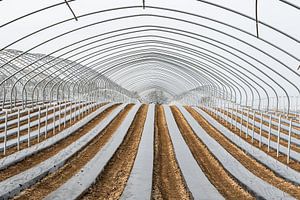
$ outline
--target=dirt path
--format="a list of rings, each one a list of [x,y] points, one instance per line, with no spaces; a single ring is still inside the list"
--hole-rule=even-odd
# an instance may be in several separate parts
[[[161,105],[157,105],[155,112],[155,133],[154,156],[154,165],[153,178],[152,195],[152,199],[190,199],[192,198],[183,178],[175,156],[174,150],[167,126],[163,108]]]
[[[288,182],[284,179],[277,176],[274,172],[257,161],[248,155],[225,137],[225,136],[213,127],[200,115],[193,109],[189,107],[186,107],[187,111],[195,118],[204,130],[220,144],[236,159],[251,172],[258,177],[272,185],[289,194],[299,199],[300,199],[300,187]]]
[[[202,170],[206,175],[210,181],[217,189],[226,199],[255,199],[230,176],[219,162],[211,153],[193,131],[192,129],[181,113],[176,107],[172,106],[171,109],[174,116],[179,129],[182,134],[184,139],[188,145],[194,157],[198,163]]]
[[[73,176],[91,159],[96,155],[111,137],[120,125],[127,115],[130,110],[133,106],[132,104],[126,107],[106,128],[85,147],[72,157],[68,161],[62,168],[44,178],[39,182],[32,187],[24,191],[17,197],[15,199],[23,200],[26,199],[42,199],[55,190]]]
[[[96,183],[92,186],[82,198],[83,200],[98,199],[119,199],[126,185],[126,183],[130,175],[131,170],[133,166],[135,158],[137,154],[138,148],[147,114],[148,106],[143,105],[139,110],[132,123],[128,131],[124,140],[112,158],[105,167],[103,171],[98,178]]]

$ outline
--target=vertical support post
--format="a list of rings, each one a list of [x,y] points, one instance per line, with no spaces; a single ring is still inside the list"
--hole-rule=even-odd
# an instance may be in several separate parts
[[[260,116],[261,116],[260,127],[260,134],[259,143],[259,147],[261,147],[262,143],[262,133],[263,119],[263,115],[262,110]]]
[[[249,116],[250,108],[248,108],[247,113],[247,118],[246,131],[246,138],[248,138],[249,130]]]
[[[64,111],[64,129],[66,126],[66,119],[67,107],[67,103],[65,100]]]
[[[61,131],[61,103],[59,103],[59,131]]]
[[[251,142],[254,143],[254,139],[255,125],[255,121],[256,111],[254,111],[253,116],[253,122],[252,126],[253,124],[252,129],[252,135]]]
[[[243,122],[244,118],[243,120],[244,114],[243,110],[241,110],[242,112],[240,123],[240,137],[242,134],[242,130]]]
[[[71,102],[70,109],[70,121],[69,119],[70,122],[70,126],[72,123],[72,110],[73,102]]]
[[[290,150],[291,146],[290,148],[291,143],[291,139],[292,125],[293,122],[291,118],[289,125],[289,129],[288,140],[287,155],[287,164],[289,164],[290,158]]]
[[[8,118],[8,111],[5,111],[5,125],[4,129],[5,127],[4,133],[4,137],[3,150],[3,154],[6,155],[6,151],[7,139],[7,132],[8,126],[7,128]]]
[[[46,106],[46,114],[45,127],[45,133],[44,131],[45,135],[44,133],[45,139],[47,138],[47,134],[48,130],[47,131],[48,127],[48,103]]]
[[[233,112],[234,112],[233,108],[233,104],[232,103],[231,114],[231,121],[230,128],[232,128],[233,124]]]
[[[40,141],[40,134],[41,130],[40,132],[41,122],[41,108],[39,105],[38,116],[38,144]]]
[[[237,130],[238,116],[238,105],[236,105],[236,114],[235,121],[236,119],[235,126],[235,130]]]
[[[20,148],[20,108],[18,108],[18,121],[17,126],[18,130],[17,131],[17,149],[19,152]]]
[[[269,123],[268,139],[268,152],[270,152],[270,142],[271,136],[272,122],[272,114],[270,114]]]
[[[28,127],[27,129],[28,131],[28,138],[27,139],[28,143],[28,147],[30,147],[30,108],[28,108],[28,109],[27,115],[28,113],[27,117]]]
[[[227,107],[226,120],[226,125],[228,125],[229,121],[229,104],[228,102]]]
[[[279,153],[280,143],[280,139],[281,125],[281,115],[279,115],[278,131],[277,144],[277,157],[279,157]]]
[[[55,103],[53,106],[53,116],[52,120],[53,118],[52,125],[52,131],[53,135],[55,135],[55,131],[56,119],[56,112]]]

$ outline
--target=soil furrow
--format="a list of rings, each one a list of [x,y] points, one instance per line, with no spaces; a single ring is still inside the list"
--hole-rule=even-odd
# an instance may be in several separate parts
[[[107,116],[117,107],[117,105],[113,105],[105,110],[78,131],[74,133],[50,147],[39,152],[11,166],[6,169],[0,171],[0,181],[2,181],[21,172],[33,167],[34,166],[53,156],[66,147],[87,133],[93,128]]]
[[[96,183],[90,187],[86,194],[82,198],[83,200],[94,199],[119,199],[126,185],[126,183],[130,175],[131,170],[133,166],[135,158],[137,154],[138,148],[147,114],[148,106],[143,105],[139,110],[134,119],[122,143],[118,149],[105,167],[103,171],[97,179]]]
[[[91,159],[96,155],[98,151],[100,151],[102,147],[106,144],[125,118],[130,110],[133,106],[132,104],[126,106],[124,110],[120,112],[116,118],[88,144],[76,154],[69,159],[65,164],[65,165],[58,170],[44,178],[39,182],[30,188],[22,192],[19,196],[15,197],[15,199],[21,199],[19,200],[29,199],[31,200],[42,199],[55,190],[73,176]]]
[[[243,187],[238,184],[235,180],[223,167],[219,162],[208,149],[206,146],[194,132],[184,117],[181,113],[176,107],[172,106],[171,109],[174,116],[179,129],[184,139],[188,145],[194,157],[202,170],[206,175],[210,181],[223,196],[227,199],[254,199]]]
[[[155,138],[154,147],[154,167],[153,174],[152,195],[152,199],[193,199],[187,187],[184,179],[181,172],[176,159],[174,150],[167,126],[163,108],[161,105],[157,105],[155,111],[155,133],[154,140]]]
[[[258,177],[272,185],[289,194],[299,199],[300,199],[300,187],[293,184],[278,176],[271,170],[247,154],[242,150],[230,141],[221,133],[205,120],[203,117],[190,107],[186,107],[187,111],[191,114],[208,134],[212,137],[236,159],[251,172]]]

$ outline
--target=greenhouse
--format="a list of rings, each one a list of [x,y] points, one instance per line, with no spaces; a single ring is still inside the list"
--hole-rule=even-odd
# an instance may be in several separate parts
[[[60,0],[28,1],[2,0],[0,6],[0,199],[162,199],[300,199],[300,5],[298,0],[272,0],[268,1],[250,0],[212,0],[163,1],[153,0],[132,1]]]

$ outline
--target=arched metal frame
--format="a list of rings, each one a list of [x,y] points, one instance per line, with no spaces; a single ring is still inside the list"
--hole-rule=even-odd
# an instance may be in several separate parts
[[[12,83],[10,90],[10,103],[15,102],[19,99],[26,103],[30,95],[32,100],[40,101],[39,93],[43,94],[42,101],[54,101],[54,95],[57,101],[65,99],[67,93],[68,99],[75,98],[82,100],[95,100],[88,95],[105,88],[116,91],[117,96],[121,94],[131,99],[141,99],[139,94],[151,89],[160,87],[173,96],[173,100],[177,100],[181,97],[185,98],[186,94],[195,92],[198,88],[209,87],[213,93],[208,93],[208,95],[237,103],[241,106],[249,106],[254,107],[255,98],[260,99],[257,108],[261,109],[262,97],[267,99],[266,109],[269,110],[272,93],[276,99],[276,111],[279,107],[279,89],[285,94],[288,103],[287,108],[288,114],[291,107],[290,95],[286,87],[292,87],[300,94],[299,86],[261,60],[248,53],[214,38],[208,36],[170,27],[149,25],[135,26],[99,34],[64,46],[47,55],[37,54],[30,54],[31,51],[50,42],[67,35],[86,28],[117,21],[145,17],[158,18],[185,23],[213,31],[235,40],[264,55],[288,70],[292,74],[299,78],[299,74],[278,58],[250,43],[228,33],[207,25],[172,16],[153,14],[132,14],[103,20],[82,26],[58,35],[32,47],[23,52],[7,49],[11,46],[36,34],[69,22],[73,19],[67,19],[45,27],[21,38],[1,49],[0,54],[0,70],[2,78],[0,84],[3,88],[3,107],[6,101],[8,81]],[[217,23],[238,31],[250,37],[255,37],[255,35],[232,25],[203,16],[178,10],[151,6],[147,6],[147,10],[156,10],[196,17]],[[233,60],[211,50],[188,42],[159,35],[144,34],[153,31],[171,34],[197,41],[218,49],[236,58],[239,62]],[[152,79],[147,76],[147,68],[151,68],[152,61],[166,68],[171,66],[178,69],[174,71],[162,70],[157,71],[165,78]],[[78,19],[107,12],[141,9],[141,6],[129,6],[99,11],[78,16]],[[285,54],[296,61],[300,61],[296,56],[269,41],[262,38],[257,38],[261,41]],[[56,4],[18,18],[0,26],[2,29],[14,22],[62,4]],[[298,43],[297,39],[263,22],[258,23]],[[206,1],[202,2],[231,12],[251,20],[255,19],[233,10]],[[127,76],[135,72],[135,77],[142,73],[146,74],[143,78],[132,78],[128,80],[116,81]],[[286,83],[280,83],[264,71],[269,70]],[[94,47],[88,47],[107,40],[114,40]],[[90,42],[79,47],[69,49],[82,42]],[[108,35],[108,37],[91,42],[89,40]],[[8,66],[15,68],[12,73],[6,70]],[[68,51],[54,58],[53,55],[63,51]],[[133,33],[142,33],[145,35],[132,37]],[[173,82],[184,85],[180,90]],[[253,68],[259,72],[259,76],[252,72]],[[70,60],[77,56],[82,56],[74,61]],[[81,52],[70,55],[80,49]],[[228,78],[223,72],[230,74]],[[254,64],[260,64],[261,69]],[[126,38],[119,39],[120,35]],[[115,52],[120,47],[121,51]],[[17,91],[22,91],[20,96]],[[189,80],[192,76],[194,81]],[[68,58],[57,58],[63,56]]]

